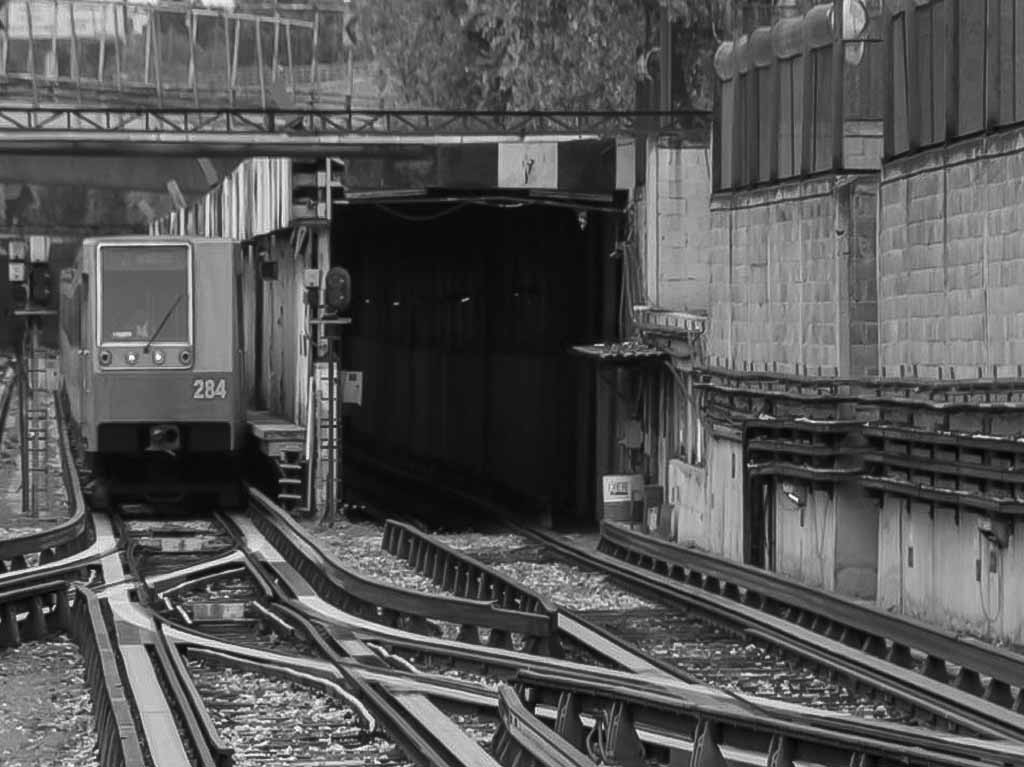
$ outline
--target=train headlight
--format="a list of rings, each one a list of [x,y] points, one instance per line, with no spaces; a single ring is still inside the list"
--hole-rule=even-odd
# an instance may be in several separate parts
[[[112,353],[108,350],[102,350],[99,355],[99,360],[100,364],[105,366],[110,364],[112,361]]]
[[[186,365],[190,364],[192,360],[192,355],[189,349],[182,349],[179,355],[179,359],[182,365]]]
[[[160,350],[156,350],[153,354],[153,359],[155,363],[159,365],[164,363],[165,359],[164,353]]]
[[[136,364],[138,358],[136,352],[128,352],[126,359],[128,364],[132,365]]]

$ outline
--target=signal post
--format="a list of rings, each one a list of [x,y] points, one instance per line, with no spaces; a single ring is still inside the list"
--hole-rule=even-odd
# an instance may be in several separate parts
[[[315,345],[315,354],[310,354],[310,369],[311,390],[316,396],[317,408],[311,398],[310,411],[310,433],[315,436],[315,442],[308,451],[310,471],[307,508],[316,510],[316,518],[323,524],[336,516],[343,501],[342,443],[343,429],[343,383],[341,379],[342,328],[352,322],[350,318],[342,316],[348,309],[351,299],[351,281],[349,273],[343,267],[333,267],[324,275],[322,288],[323,300],[319,301],[320,289],[312,275],[320,276],[318,270],[311,270],[308,295],[312,307],[309,335]]]

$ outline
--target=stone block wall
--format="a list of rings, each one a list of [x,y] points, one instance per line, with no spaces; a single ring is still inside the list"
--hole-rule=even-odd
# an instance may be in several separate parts
[[[874,240],[876,183],[872,176],[833,178],[785,184],[762,190],[717,196],[712,202],[710,252],[710,325],[707,335],[707,353],[711,364],[723,367],[763,369],[831,375],[865,375],[877,366],[874,347],[876,330]]]
[[[887,164],[882,173],[879,231],[878,293],[880,363],[889,376],[917,365],[919,376],[936,376],[939,366],[959,378],[1015,374],[1024,356],[1024,231],[1024,130],[1018,129],[959,143]]]
[[[708,288],[710,262],[707,245],[710,223],[708,204],[710,197],[710,149],[705,147],[688,147],[676,148],[652,145],[647,149],[646,194],[639,202],[638,221],[643,220],[646,247],[645,274],[648,301],[660,308],[702,314],[709,310]]]

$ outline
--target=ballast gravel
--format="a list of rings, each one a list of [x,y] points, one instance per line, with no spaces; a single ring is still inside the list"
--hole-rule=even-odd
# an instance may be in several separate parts
[[[350,767],[374,765],[401,767],[412,764],[390,741],[367,732],[357,714],[339,702],[315,690],[252,672],[225,667],[190,658],[187,663],[198,690],[222,738],[235,750],[234,763],[237,767],[262,767],[266,765],[343,765]]]
[[[64,636],[50,640],[27,643],[15,648],[0,650],[0,761],[4,767],[98,767],[99,763],[92,706],[86,683],[83,660],[76,645]]]

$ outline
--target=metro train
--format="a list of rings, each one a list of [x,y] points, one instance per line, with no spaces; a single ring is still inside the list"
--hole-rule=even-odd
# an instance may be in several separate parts
[[[99,507],[128,502],[205,503],[228,507],[240,501],[239,471],[245,431],[245,391],[241,315],[241,249],[233,240],[156,236],[91,238],[83,241],[72,268],[62,270],[60,288],[60,357],[62,391],[78,450],[92,476],[92,505]]]

